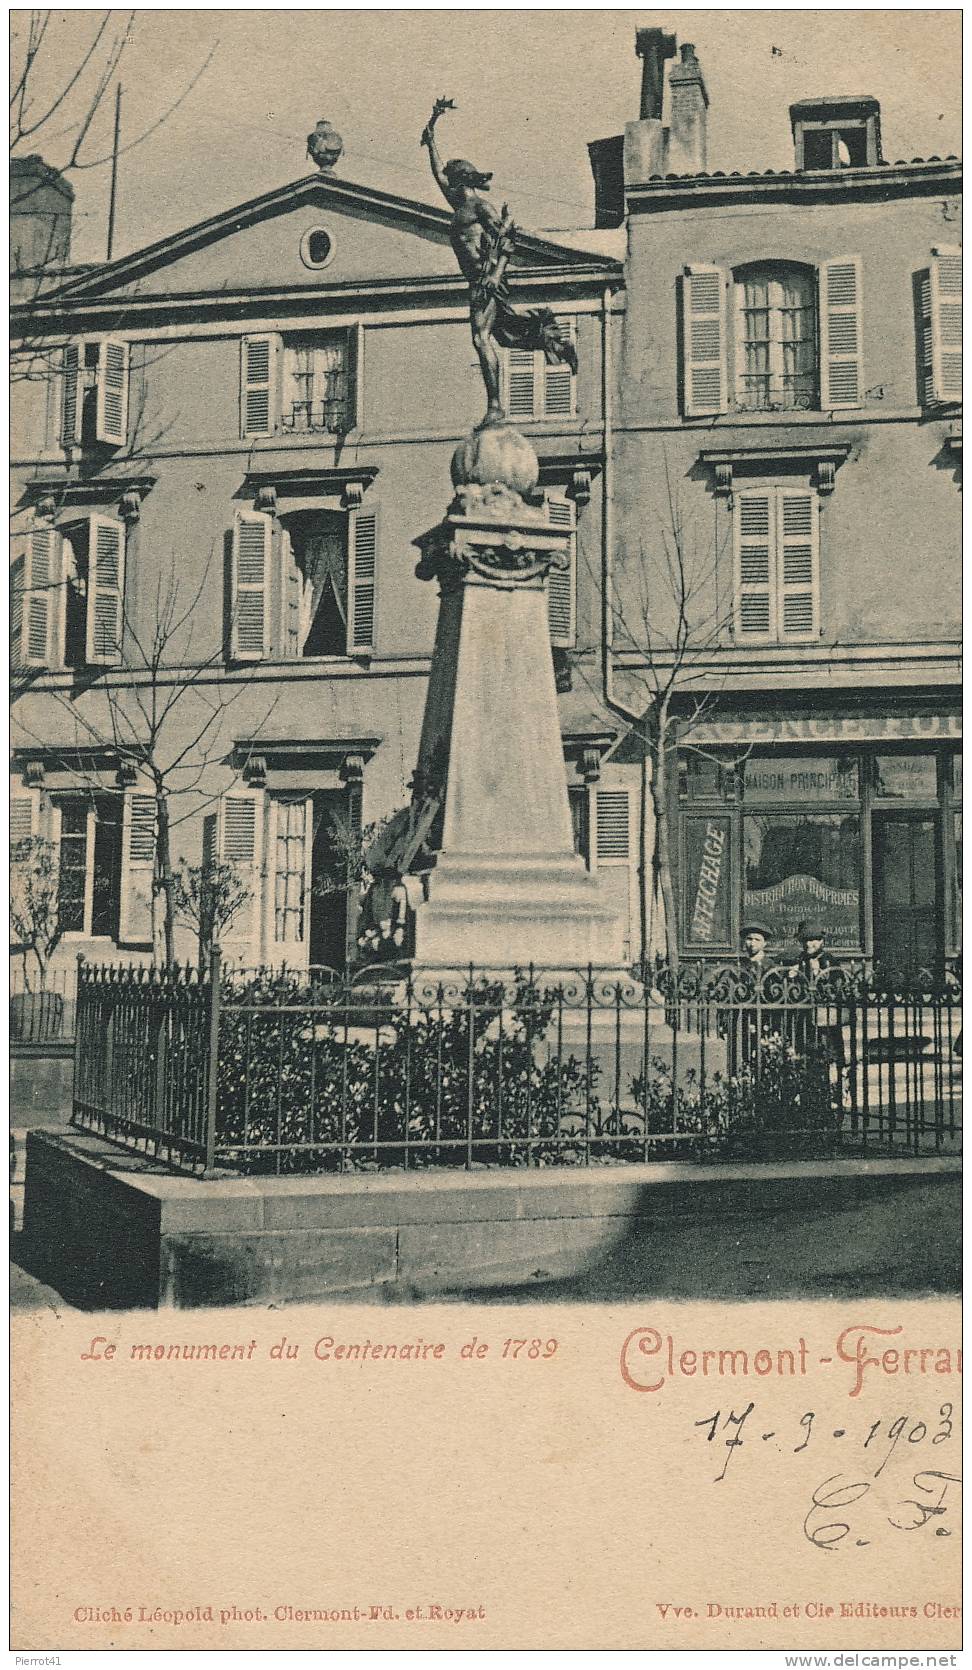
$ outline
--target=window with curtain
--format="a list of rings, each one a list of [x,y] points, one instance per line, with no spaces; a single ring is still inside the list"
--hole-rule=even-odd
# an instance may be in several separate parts
[[[326,337],[295,337],[284,342],[284,383],[282,421],[285,430],[342,433],[350,427],[352,420],[349,343],[347,335],[342,333]]]
[[[739,270],[735,278],[736,312],[736,396],[738,407],[751,410],[808,409],[818,404],[817,296],[817,276],[813,269],[773,262]]]

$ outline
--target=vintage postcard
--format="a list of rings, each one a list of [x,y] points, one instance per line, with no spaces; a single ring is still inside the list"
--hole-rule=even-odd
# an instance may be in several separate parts
[[[25,1666],[71,1651],[574,1649],[820,1654],[821,1664],[953,1664],[961,1644],[961,143],[960,11],[226,9],[11,13],[11,747],[12,1649]]]

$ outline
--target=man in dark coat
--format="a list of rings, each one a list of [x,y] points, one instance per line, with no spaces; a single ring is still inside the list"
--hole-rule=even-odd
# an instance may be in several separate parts
[[[844,1060],[844,1043],[839,1008],[822,1002],[794,1014],[794,1043],[800,1054],[819,1053],[824,1059],[841,1065]],[[799,932],[801,951],[796,963],[788,971],[791,976],[802,976],[808,987],[808,998],[812,998],[819,980],[824,977],[823,999],[828,995],[826,974],[836,966],[825,949],[826,935],[821,924],[811,921],[802,923]]]

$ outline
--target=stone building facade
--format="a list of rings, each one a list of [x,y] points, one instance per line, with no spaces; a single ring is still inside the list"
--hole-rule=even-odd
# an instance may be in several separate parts
[[[682,953],[719,958],[735,951],[745,916],[759,914],[777,951],[793,948],[800,923],[818,917],[835,952],[901,967],[938,966],[958,951],[960,866],[960,166],[954,158],[887,162],[873,98],[805,100],[792,108],[793,170],[745,176],[707,171],[707,92],[696,52],[654,29],[637,34],[643,74],[640,116],[619,136],[592,143],[596,230],[523,236],[511,282],[515,302],[550,307],[576,340],[578,374],[511,352],[504,367],[510,413],[536,445],[551,520],[573,532],[574,566],[548,599],[576,843],[626,923],[629,958],[664,943],[650,870],[658,845],[638,725],[654,689],[672,687],[663,795]],[[328,168],[111,264],[67,273],[17,315],[39,369],[13,387],[15,656],[13,834],[46,833],[58,847],[70,925],[57,957],[150,957],[159,932],[152,886],[155,802],[112,744],[164,710],[157,751],[172,784],[173,857],[219,852],[245,874],[252,896],[225,938],[237,962],[344,965],[355,945],[356,891],[317,885],[336,870],[340,829],[374,823],[406,803],[418,745],[438,598],[415,574],[415,539],[445,511],[451,451],[482,413],[462,280],[454,270],[446,211],[355,185]]]
[[[960,951],[961,819],[960,688],[961,168],[956,158],[886,161],[876,99],[804,99],[789,110],[795,153],[791,171],[744,175],[706,171],[707,90],[692,47],[667,64],[675,42],[653,30],[638,36],[646,67],[641,119],[595,157],[602,220],[615,218],[622,187],[628,225],[627,297],[611,470],[615,517],[613,690],[634,711],[673,675],[674,744],[667,753],[667,803],[681,951],[694,957],[734,953],[747,915],[761,918],[776,953],[792,954],[801,923],[817,920],[836,954],[869,958],[889,969],[940,968]],[[666,67],[692,117],[690,147],[672,145],[656,95]]]
[[[349,831],[380,822],[406,803],[416,761],[438,602],[436,586],[416,578],[416,539],[447,509],[451,452],[482,414],[465,288],[449,245],[447,211],[357,186],[327,169],[109,265],[67,272],[23,303],[18,317],[30,369],[14,382],[14,583],[13,834],[47,836],[58,850],[65,929],[54,963],[66,970],[78,957],[148,959],[160,945],[160,899],[153,882],[157,801],[149,769],[133,768],[131,744],[154,729],[150,759],[165,775],[172,860],[215,852],[242,872],[251,898],[223,935],[224,954],[241,964],[344,965],[355,952],[358,888],[340,886]],[[510,286],[517,305],[550,307],[575,341],[579,369],[546,366],[542,354],[505,352],[508,407],[537,449],[549,519],[571,531],[572,566],[551,585],[548,611],[577,844],[626,918],[626,953],[636,957],[634,770],[604,760],[619,731],[598,699],[600,607],[587,577],[601,570],[605,331],[623,300],[623,233],[593,232],[563,238],[522,234]],[[195,954],[187,924],[176,940],[180,956]]]

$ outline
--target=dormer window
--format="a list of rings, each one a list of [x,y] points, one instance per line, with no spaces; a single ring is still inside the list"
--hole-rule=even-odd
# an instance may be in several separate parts
[[[789,108],[795,148],[795,166],[798,171],[829,171],[844,168],[860,168],[876,166],[882,161],[880,130],[880,107],[877,100],[868,95],[801,100]]]

